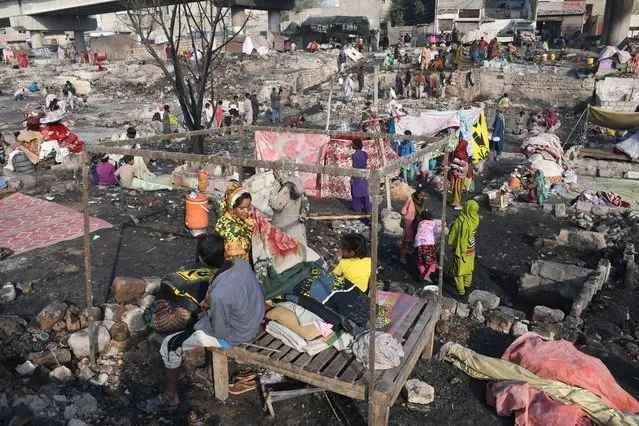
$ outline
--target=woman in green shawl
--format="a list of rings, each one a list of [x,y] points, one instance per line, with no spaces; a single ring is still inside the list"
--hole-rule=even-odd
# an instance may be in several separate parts
[[[479,206],[477,202],[472,199],[464,203],[461,213],[454,222],[447,243],[453,247],[454,256],[451,269],[459,295],[464,296],[466,289],[472,284],[472,274],[474,270],[475,250],[475,233],[479,225],[480,219],[478,214]]]
[[[524,187],[528,190],[528,194],[519,195],[519,200],[528,203],[543,205],[549,197],[548,189],[545,176],[542,170],[537,169],[529,173],[530,178],[528,183]]]

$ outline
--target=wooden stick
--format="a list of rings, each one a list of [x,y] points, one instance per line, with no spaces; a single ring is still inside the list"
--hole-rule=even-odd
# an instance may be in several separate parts
[[[376,106],[378,105],[379,97],[379,93],[378,95],[379,89],[379,66],[375,64],[374,69],[374,99],[373,103],[375,107]]]
[[[333,90],[335,75],[333,75],[332,79],[331,77],[331,82],[328,100],[327,115],[326,123],[325,127],[325,131],[329,130],[330,119],[331,115],[331,107]]]
[[[88,153],[83,153],[83,165],[82,176],[83,184],[82,195],[84,226],[84,241],[85,263],[85,294],[88,313],[89,331],[89,359],[92,366],[96,366],[96,359],[95,355],[97,343],[93,326],[94,322],[93,309],[93,299],[91,275],[91,264],[90,235],[90,227],[89,206],[88,202],[89,194],[89,167],[91,159]]]
[[[370,324],[369,331],[369,378],[368,401],[368,410],[369,426],[378,426],[371,423],[375,418],[375,397],[374,399],[376,384],[375,355],[376,351],[375,344],[375,337],[377,314],[377,276],[379,232],[379,214],[380,192],[380,171],[374,171],[372,176],[371,183],[372,220],[371,227],[371,273],[369,283],[369,291],[370,305],[369,320]]]
[[[392,210],[391,197],[390,179],[388,175],[384,175],[384,180],[386,199],[386,208],[389,210]],[[387,160],[386,156],[384,139],[380,138],[379,137],[378,142],[380,151],[382,159],[382,165],[384,168],[387,164]]]
[[[307,219],[310,220],[353,220],[360,219],[369,218],[372,216],[369,214],[363,214],[361,215],[336,215],[314,216],[308,216]]]
[[[446,244],[446,237],[445,233],[446,225],[447,210],[448,174],[448,145],[446,145],[444,152],[442,168],[443,168],[443,180],[442,203],[440,238],[440,248],[439,271],[439,285],[438,294],[440,299],[442,298],[444,269],[444,256]]]
[[[244,143],[245,145],[244,137],[245,135],[244,126],[240,126],[239,133],[240,138],[239,145],[239,151],[241,163],[243,163],[244,159]],[[241,165],[240,163],[238,173],[239,171],[239,178],[238,180],[241,185],[243,181],[244,168],[242,164]]]

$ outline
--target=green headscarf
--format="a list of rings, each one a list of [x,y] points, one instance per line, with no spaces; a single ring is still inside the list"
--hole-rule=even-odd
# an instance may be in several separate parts
[[[477,202],[473,200],[470,200],[464,203],[461,213],[454,222],[449,236],[448,243],[449,245],[453,246],[455,256],[460,257],[464,257],[473,237],[473,234],[478,227],[480,219],[478,214],[479,206]]]

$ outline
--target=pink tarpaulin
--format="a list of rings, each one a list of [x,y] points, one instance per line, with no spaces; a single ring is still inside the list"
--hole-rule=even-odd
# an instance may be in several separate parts
[[[553,400],[544,393],[536,390],[523,381],[501,381],[489,383],[487,389],[486,402],[496,408],[497,415],[504,416],[515,415],[515,426],[544,426],[551,425],[590,426],[592,423],[578,405],[566,404]]]
[[[639,413],[639,402],[619,386],[605,365],[598,359],[580,352],[569,342],[564,340],[556,341],[547,341],[533,333],[527,333],[515,340],[505,351],[501,358],[525,368],[534,374],[545,379],[554,380],[589,390],[599,397],[607,405],[627,413]]]
[[[410,130],[413,135],[426,136],[434,136],[438,133],[448,128],[455,127],[460,127],[460,122],[459,111],[427,111],[421,113],[419,117],[409,116],[402,116],[396,123],[396,134],[404,134],[405,130]],[[476,123],[482,110],[478,108],[464,110],[465,115],[471,126]]]
[[[322,164],[324,159],[324,148],[328,143],[330,139],[329,135],[286,133],[287,132],[280,133],[257,131],[255,134],[255,155],[258,160],[276,161],[288,157],[293,158],[296,162],[309,165],[318,164]],[[298,173],[308,191],[312,194],[317,194],[318,179],[317,174],[311,173]]]

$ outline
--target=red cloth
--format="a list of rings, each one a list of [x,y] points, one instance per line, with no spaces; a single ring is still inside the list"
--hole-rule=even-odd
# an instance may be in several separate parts
[[[502,358],[518,365],[543,378],[558,381],[589,390],[602,399],[603,402],[609,406],[625,412],[634,413],[639,413],[639,402],[619,386],[604,364],[598,359],[580,352],[569,341],[546,341],[534,333],[527,333],[515,340],[505,351]]]
[[[82,151],[84,143],[64,125],[60,123],[56,123],[54,124],[47,124],[41,126],[40,130],[46,141],[57,141],[60,147],[69,149],[70,152],[74,153],[78,153]]]
[[[357,138],[342,137],[336,138],[332,138],[327,146],[326,153],[325,165],[338,167],[349,168],[352,166],[351,157],[354,151],[352,147],[352,140]],[[351,199],[351,178],[345,177],[322,175],[321,180],[321,197],[332,197],[346,199]],[[383,164],[381,152],[379,148],[379,143],[375,140],[363,139],[363,150],[368,154],[366,166],[369,170],[379,169]],[[385,147],[386,158],[388,162],[395,160],[398,156],[391,146],[389,141],[384,141]]]
[[[498,415],[503,416],[515,415],[515,426],[547,426],[552,425],[573,426],[589,426],[593,423],[577,405],[567,404],[552,400],[542,392],[536,390],[523,381],[502,381],[488,383],[486,401],[488,405],[495,407]]]

